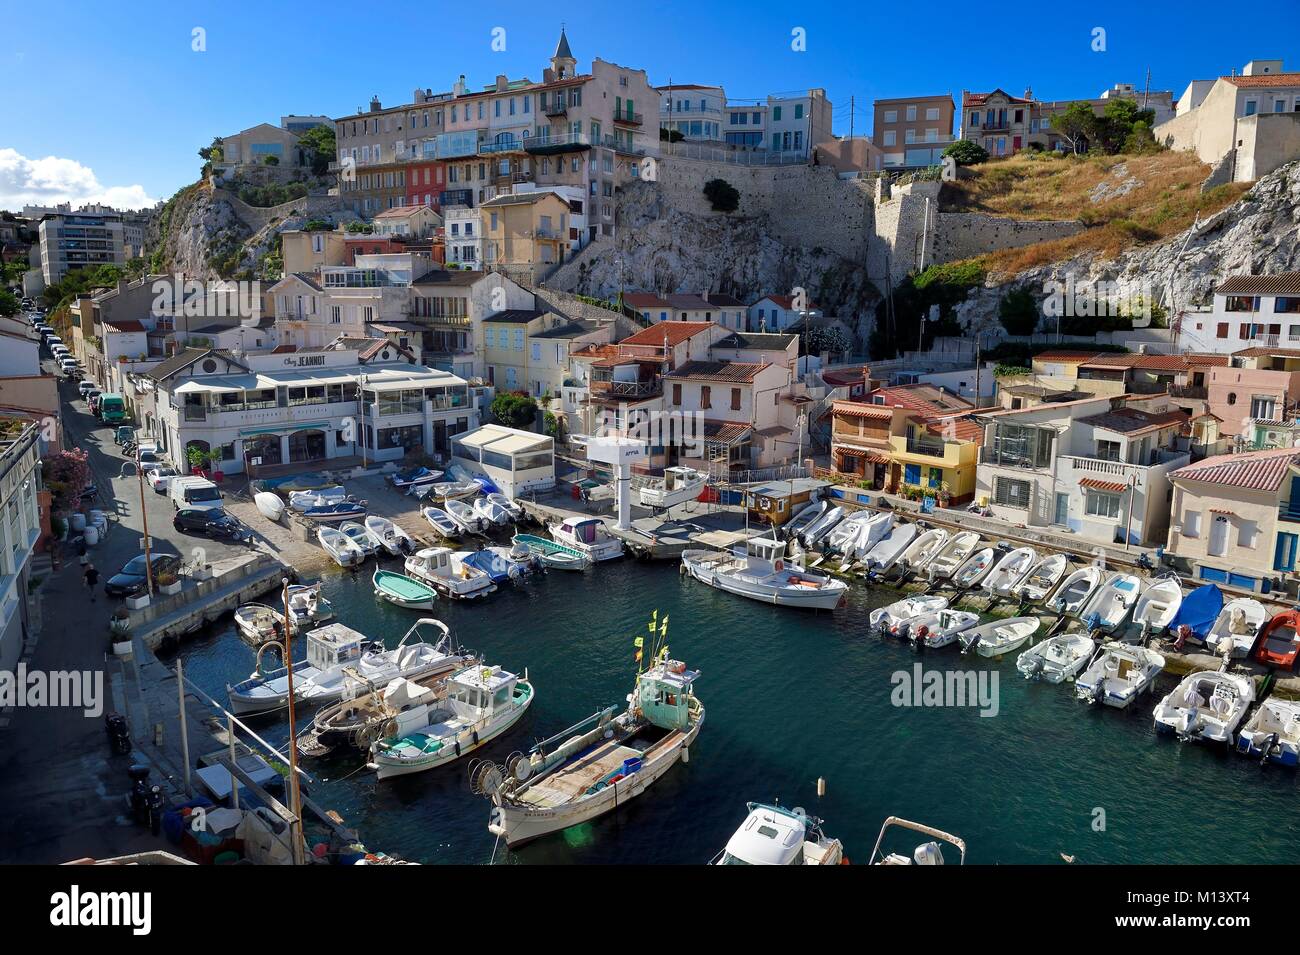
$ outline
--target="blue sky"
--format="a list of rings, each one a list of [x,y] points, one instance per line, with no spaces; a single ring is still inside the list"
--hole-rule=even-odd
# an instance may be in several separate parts
[[[1150,67],[1152,88],[1181,92],[1190,80],[1225,74],[1254,58],[1283,58],[1290,69],[1300,69],[1300,30],[1294,29],[1299,0],[1274,2],[1276,29],[1267,28],[1267,17],[1224,17],[1221,4],[1159,0],[1144,3],[930,2],[912,5],[667,2],[575,5],[526,3],[315,3],[228,0],[219,4],[132,0],[120,4],[45,0],[8,6],[0,39],[0,74],[8,77],[4,130],[0,138],[0,209],[35,200],[106,198],[127,205],[166,197],[196,178],[201,163],[195,150],[212,139],[288,113],[346,115],[378,93],[385,106],[408,102],[415,86],[447,90],[462,71],[476,88],[502,73],[538,79],[556,43],[562,17],[581,70],[593,56],[648,70],[652,82],[721,83],[732,100],[758,99],[769,93],[823,86],[835,106],[835,132],[849,132],[851,96],[856,98],[855,130],[869,131],[871,100],[894,96],[1002,88],[1046,99],[1091,97],[1118,81],[1141,85]],[[491,50],[493,27],[505,28],[506,51]],[[806,52],[791,50],[792,30],[806,30]],[[194,28],[205,30],[206,51],[192,50]],[[1105,51],[1093,51],[1093,30],[1105,29]]]

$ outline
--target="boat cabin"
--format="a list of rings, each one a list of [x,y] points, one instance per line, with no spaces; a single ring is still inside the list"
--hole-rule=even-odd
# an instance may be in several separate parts
[[[459,671],[448,680],[447,701],[453,711],[461,718],[473,720],[504,710],[510,705],[518,675],[502,670],[499,666],[472,666]]]
[[[681,661],[669,660],[654,666],[638,677],[637,704],[648,721],[652,724],[666,730],[685,731],[690,725],[689,703],[693,682],[699,675],[698,671],[689,671]]]
[[[355,663],[362,658],[362,646],[366,639],[364,635],[340,623],[335,622],[306,633],[308,664],[323,672],[339,666]]]
[[[729,840],[718,864],[725,865],[804,865],[804,849],[806,838],[806,817],[801,813],[764,805],[750,804],[751,811],[745,821]]]
[[[553,535],[562,543],[570,544],[597,561],[622,554],[622,542],[609,534],[603,522],[595,518],[568,518],[558,525],[553,525]]]
[[[787,542],[766,537],[749,538],[745,543],[745,555],[748,569],[769,572],[774,571],[777,563],[783,561]]]

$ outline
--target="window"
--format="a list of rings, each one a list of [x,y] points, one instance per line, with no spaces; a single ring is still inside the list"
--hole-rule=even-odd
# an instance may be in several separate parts
[[[1245,111],[1244,115],[1249,116],[1255,115],[1258,109],[1258,103],[1253,100],[1248,100],[1245,104]]]
[[[919,486],[920,482],[920,465],[914,464],[906,464],[904,470],[904,483],[908,485]]]
[[[926,109],[925,119],[928,121],[934,121],[939,119],[939,111],[937,107],[930,107]]]
[[[886,130],[883,134],[883,146],[896,146],[896,132],[893,130]]]
[[[897,110],[887,110],[884,114],[884,123],[896,123],[898,117]]]
[[[1199,536],[1200,532],[1200,512],[1188,510],[1184,514],[1181,533],[1184,537],[1195,538]]]
[[[910,105],[906,107],[906,121],[911,122],[916,121],[917,109],[916,105]]]
[[[1116,441],[1098,439],[1096,443],[1096,457],[1103,460],[1114,461],[1120,461],[1121,444]]]
[[[1238,546],[1249,549],[1254,549],[1256,542],[1258,528],[1256,522],[1238,518]]]
[[[1231,312],[1254,312],[1258,311],[1258,305],[1259,301],[1258,297],[1230,295],[1226,297],[1225,306],[1225,310]]]
[[[1229,336],[1229,324],[1225,322],[1223,323],[1218,323],[1216,331],[1216,337],[1219,339],[1227,339]]]
[[[781,113],[782,107],[778,106],[774,106],[772,112],[774,121],[781,121]]]
[[[672,387],[672,404],[679,406],[681,405],[681,385],[678,383],[674,383]]]
[[[1086,498],[1085,514],[1094,517],[1101,517],[1116,520],[1120,517],[1121,501],[1121,494],[1092,490],[1088,490]]]
[[[741,409],[741,388],[731,388],[731,410],[736,411]]]
[[[700,397],[700,409],[711,409],[711,387],[706,385],[707,386],[701,386]]]
[[[1271,421],[1275,419],[1276,404],[1274,396],[1253,396],[1251,404],[1251,417],[1253,418]]]
[[[996,504],[1023,509],[1028,509],[1031,491],[1030,483],[1027,481],[998,477],[995,479],[994,494],[994,500]]]
[[[796,104],[794,108],[794,118],[797,120],[803,118],[803,108],[802,104]]]

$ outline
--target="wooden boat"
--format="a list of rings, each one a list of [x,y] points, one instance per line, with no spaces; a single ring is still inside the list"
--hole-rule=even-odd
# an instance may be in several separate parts
[[[402,528],[389,519],[374,515],[368,515],[363,524],[377,550],[382,549],[392,556],[401,556],[413,551],[415,547],[413,540]]]
[[[430,506],[421,507],[421,514],[430,525],[444,538],[455,539],[461,535],[461,529],[446,512],[438,508]]]
[[[1236,740],[1236,750],[1240,753],[1285,766],[1296,767],[1300,753],[1300,702],[1270,697],[1262,702],[1251,718],[1238,733]]]
[[[1033,637],[1041,625],[1041,619],[1037,617],[1025,616],[996,620],[973,628],[965,632],[961,637],[962,653],[968,653],[973,649],[979,656],[990,657],[997,657],[1018,649]]]
[[[1181,607],[1183,600],[1182,585],[1176,576],[1170,576],[1153,581],[1142,593],[1135,604],[1133,612],[1133,622],[1139,626],[1143,635],[1151,633],[1159,634],[1168,628]]]
[[[512,544],[526,546],[532,554],[536,555],[546,568],[563,570],[584,570],[592,566],[592,561],[581,551],[548,539],[526,534],[515,534],[512,540]]]
[[[277,523],[281,521],[287,508],[284,500],[274,493],[269,491],[261,491],[254,494],[254,502],[259,512],[269,520]]]
[[[253,603],[239,606],[234,613],[234,619],[238,631],[247,641],[255,646],[274,640],[282,640],[284,635],[284,615],[266,604]]]
[[[437,597],[437,592],[431,587],[415,579],[399,573],[377,569],[371,577],[376,596],[403,608],[418,610],[433,610]]]
[[[1046,603],[1048,609],[1060,615],[1078,615],[1081,609],[1090,601],[1100,584],[1104,574],[1103,569],[1095,565],[1088,565],[1073,572],[1062,581]]]
[[[964,531],[952,536],[935,554],[925,567],[930,583],[939,583],[950,578],[953,574],[978,546],[980,535],[972,531]]]
[[[366,556],[370,556],[380,549],[379,543],[373,538],[365,525],[354,521],[347,521],[338,525],[338,530],[350,538],[353,542]]]
[[[906,637],[914,644],[936,649],[948,646],[956,642],[961,634],[979,624],[979,614],[949,609],[944,609],[934,613],[918,616],[907,621]]]
[[[984,589],[989,595],[999,597],[1008,597],[1014,589],[1037,564],[1037,555],[1032,547],[1019,547],[1011,550],[1004,554],[984,581]]]
[[[966,846],[963,840],[941,830],[890,815],[885,821],[868,862],[869,865],[942,865],[945,861],[940,841],[950,844],[956,851],[959,865],[964,863]],[[929,836],[931,840],[917,846],[910,857],[896,852],[884,852],[883,847],[889,830],[896,827]]]
[[[1205,645],[1215,654],[1238,658],[1247,657],[1255,645],[1258,632],[1270,619],[1268,612],[1260,602],[1251,598],[1235,598],[1223,606],[1205,639]]]
[[[1122,625],[1138,599],[1141,583],[1140,579],[1134,575],[1125,573],[1115,573],[1102,582],[1079,615],[1089,631],[1113,632]]]
[[[337,528],[330,526],[323,526],[317,529],[317,539],[320,544],[341,567],[349,567],[364,562],[366,555],[353,540]]]
[[[884,575],[899,561],[903,554],[920,532],[919,526],[914,523],[896,524],[886,536],[862,556],[863,572],[868,575]]]
[[[1102,650],[1076,679],[1075,686],[1076,697],[1091,703],[1100,702],[1107,706],[1125,709],[1139,696],[1149,690],[1155,679],[1164,670],[1165,658],[1154,651],[1142,647],[1112,642],[1104,645]]]
[[[580,552],[594,562],[598,562],[622,557],[624,552],[623,543],[620,539],[610,534],[603,521],[595,518],[575,518],[568,518],[557,524],[548,525],[548,529],[555,541]]]
[[[765,603],[813,609],[834,609],[843,600],[847,590],[846,582],[786,564],[784,557],[786,542],[771,538],[751,538],[733,553],[687,548],[681,558],[686,574],[715,588]]]
[[[1024,603],[1031,604],[1044,600],[1062,578],[1068,565],[1068,558],[1063,554],[1053,554],[1040,559],[1022,580],[1011,588],[1010,595]]]
[[[948,607],[949,599],[945,596],[929,596],[918,595],[909,597],[871,611],[868,618],[870,628],[874,631],[894,633],[899,636],[906,636],[907,622],[922,615],[935,613]]]
[[[843,846],[839,840],[827,837],[821,830],[822,820],[807,814],[804,810],[749,803],[747,818],[729,840],[724,850],[711,861],[710,865],[839,865],[845,862]]]
[[[1157,733],[1176,733],[1180,739],[1227,743],[1232,741],[1235,730],[1246,714],[1255,697],[1253,680],[1250,676],[1222,671],[1198,671],[1188,675],[1152,711]]]
[[[1051,683],[1058,683],[1072,679],[1086,666],[1096,649],[1096,644],[1086,633],[1072,631],[1047,638],[1021,653],[1017,660],[1017,669],[1028,679],[1041,679]]]
[[[642,506],[658,509],[668,509],[677,505],[698,499],[708,483],[708,474],[685,466],[666,467],[661,478],[654,479],[639,489],[639,500]]]
[[[473,599],[483,597],[495,591],[497,587],[486,573],[465,563],[447,547],[424,548],[405,560],[405,570],[408,575],[433,587],[445,596],[455,599]]]
[[[1297,656],[1300,650],[1300,611],[1292,609],[1273,616],[1259,634],[1252,655],[1255,661],[1268,667],[1288,671],[1294,670]]]

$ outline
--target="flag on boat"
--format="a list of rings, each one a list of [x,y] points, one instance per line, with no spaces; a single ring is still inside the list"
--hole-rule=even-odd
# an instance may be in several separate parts
[[[634,641],[634,646],[637,647],[635,657],[636,662],[640,663],[642,659],[642,649],[644,642],[644,637],[636,637]]]

